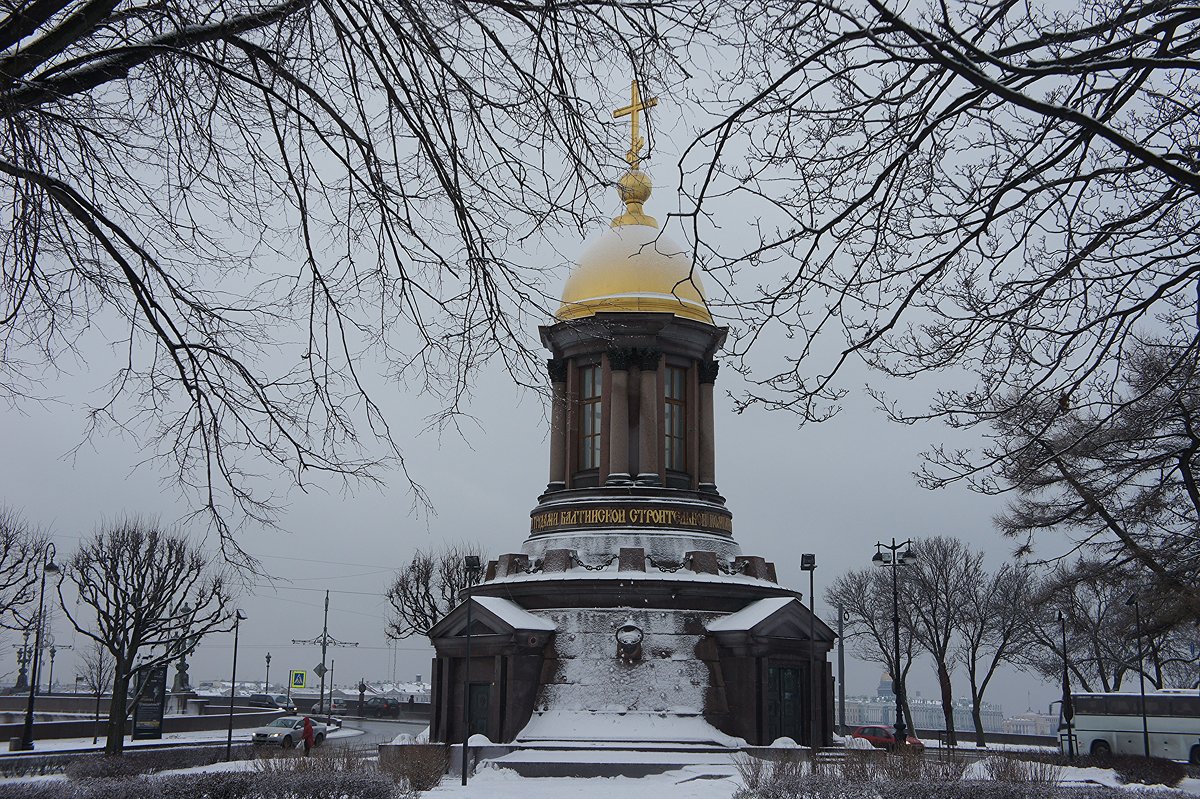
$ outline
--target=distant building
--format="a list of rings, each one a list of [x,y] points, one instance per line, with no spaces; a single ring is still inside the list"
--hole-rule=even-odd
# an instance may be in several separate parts
[[[1057,736],[1059,720],[1058,714],[1051,714],[1027,711],[1005,719],[1003,723],[1003,732],[1011,734],[1043,736]]]
[[[884,674],[881,679],[875,696],[846,697],[846,722],[848,726],[877,725],[892,726],[895,722],[895,703],[890,675]],[[924,699],[919,692],[908,697],[914,725],[919,730],[941,730],[946,727],[940,699]],[[1002,732],[1004,725],[1004,715],[1000,706],[985,702],[982,706],[981,718],[985,732]],[[970,700],[956,698],[953,703],[955,729],[959,731],[974,731]]]

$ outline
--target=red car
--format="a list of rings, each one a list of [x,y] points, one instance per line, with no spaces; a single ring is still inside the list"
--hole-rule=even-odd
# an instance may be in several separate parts
[[[896,749],[896,741],[893,729],[880,726],[862,726],[857,728],[851,733],[851,737],[867,740],[876,748],[891,750]],[[911,735],[906,737],[904,747],[911,750],[924,751],[924,744],[917,738]]]

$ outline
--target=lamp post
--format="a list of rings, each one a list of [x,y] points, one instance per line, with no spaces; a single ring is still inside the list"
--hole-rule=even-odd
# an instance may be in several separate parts
[[[839,717],[838,721],[839,733],[844,736],[846,732],[845,670],[844,653],[844,623],[846,619],[846,613],[840,604],[837,609],[838,615],[838,687]]]
[[[809,574],[809,607],[810,613],[808,659],[808,675],[809,689],[808,694],[809,722],[807,726],[809,733],[809,746],[816,746],[816,731],[814,722],[818,718],[815,710],[819,684],[815,672],[815,575],[816,563],[815,554],[807,553],[801,555],[801,571]]]
[[[49,648],[50,661],[47,676],[47,683],[46,694],[53,694],[53,672],[55,659],[57,650],[56,646],[52,644]]]
[[[231,753],[234,707],[234,703],[236,692],[236,670],[239,634],[240,622],[248,617],[239,608],[235,613],[233,659],[231,673],[231,681],[230,702],[228,716],[226,759],[228,763],[231,759]]]
[[[1066,617],[1060,610],[1057,617],[1061,627],[1063,658],[1063,673],[1061,711],[1066,724],[1068,751],[1068,759],[1074,761],[1076,754],[1073,730],[1073,717],[1074,713],[1069,678],[1069,668],[1066,626]]]
[[[269,693],[269,670],[272,657],[270,652],[266,652],[265,659],[266,669],[264,683],[264,692]]]
[[[191,690],[188,675],[189,668],[186,659],[188,652],[187,640],[190,629],[191,617],[193,609],[186,601],[180,608],[185,620],[181,635],[181,646],[179,659],[176,665],[176,674],[173,681],[172,688],[172,693],[185,693]]]
[[[45,546],[39,594],[39,602],[29,682],[29,692],[26,712],[21,740],[21,750],[30,750],[34,749],[33,738],[33,722],[36,690],[38,683],[38,672],[44,616],[44,598],[46,573],[59,573],[60,569],[54,562],[56,551],[54,543],[50,542]]]
[[[474,580],[481,570],[481,563],[478,555],[465,555],[464,560],[464,571],[466,578],[466,584],[464,588],[466,607],[466,618],[465,639],[466,649],[463,673],[464,697],[464,728],[461,763],[461,785],[466,786],[468,777],[467,773],[468,763],[468,743],[470,735],[471,720],[470,697],[471,630],[472,620],[472,610],[470,592]]]
[[[1147,715],[1143,647],[1142,640],[1143,636],[1138,596],[1134,592],[1124,604],[1133,607],[1135,616],[1135,627],[1137,639],[1138,664],[1140,691],[1140,711],[1142,720],[1144,756],[1150,758],[1150,747],[1148,729],[1148,719]]]
[[[19,668],[18,674],[14,688],[14,693],[28,689],[28,677],[27,670],[31,657],[31,651],[29,645],[29,640],[30,630],[28,627],[23,631],[22,638],[22,646],[18,649],[17,656],[17,661]]]
[[[892,537],[890,545],[877,541],[877,551],[871,560],[876,566],[890,567],[892,572],[894,653],[892,682],[896,705],[895,737],[897,746],[902,747],[907,743],[907,730],[903,715],[903,708],[905,701],[905,689],[900,674],[900,639],[898,578],[897,567],[912,562],[913,556],[910,550],[911,539],[898,543]]]

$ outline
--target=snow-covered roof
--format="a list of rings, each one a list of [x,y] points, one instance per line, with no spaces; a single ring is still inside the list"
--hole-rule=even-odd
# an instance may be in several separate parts
[[[711,632],[741,632],[750,630],[795,600],[795,597],[773,597],[759,600],[732,614],[710,621],[705,627]]]
[[[527,611],[514,602],[499,597],[479,596],[471,596],[472,601],[495,615],[516,630],[526,630],[555,631],[558,627],[552,622],[544,618],[533,614]]]

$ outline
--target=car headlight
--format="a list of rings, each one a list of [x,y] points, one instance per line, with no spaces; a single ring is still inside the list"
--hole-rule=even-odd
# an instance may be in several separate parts
[[[281,733],[276,732],[270,734],[270,737],[280,737]]]

